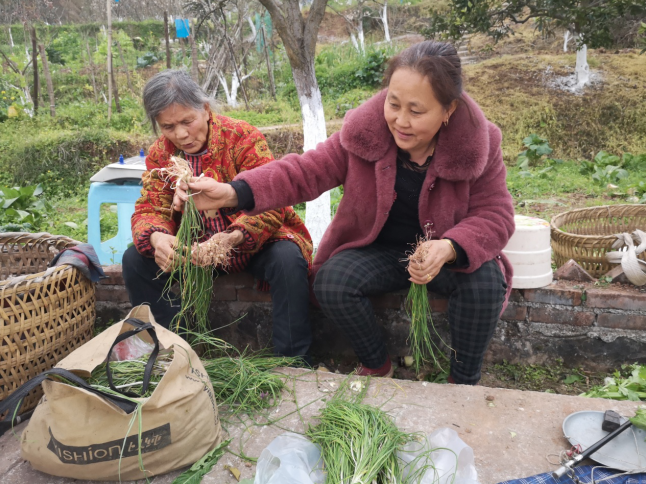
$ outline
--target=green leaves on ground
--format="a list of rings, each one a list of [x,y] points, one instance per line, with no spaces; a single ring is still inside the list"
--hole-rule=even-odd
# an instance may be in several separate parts
[[[646,400],[646,366],[636,364],[631,366],[631,375],[624,379],[617,370],[612,377],[606,378],[604,386],[595,387],[585,393],[581,394],[581,396],[593,398],[603,398],[617,400],[624,400],[637,401]]]
[[[634,426],[642,430],[646,431],[646,407],[642,407],[638,408],[636,412],[635,416],[629,419]]]
[[[531,177],[535,175],[530,171],[530,167],[536,167],[543,161],[545,166],[536,173],[541,177],[553,169],[556,164],[562,163],[562,160],[555,160],[548,157],[553,151],[549,144],[547,139],[543,138],[536,134],[531,134],[523,139],[523,143],[526,148],[523,152],[519,153],[517,160],[517,165],[520,170],[521,177]]]
[[[617,183],[622,179],[626,178],[630,175],[627,170],[622,168],[627,160],[632,160],[633,156],[629,153],[624,154],[623,159],[618,156],[609,154],[604,151],[600,151],[595,157],[593,161],[582,160],[581,165],[581,174],[591,174],[591,178],[596,182],[601,184],[608,183]]]
[[[172,484],[198,484],[202,481],[202,477],[209,473],[222,456],[224,455],[226,448],[230,443],[232,439],[223,441],[211,451],[206,454],[198,461],[186,471],[181,474],[175,479],[174,479]]]
[[[47,214],[52,208],[50,204],[42,197],[43,189],[41,185],[31,185],[31,186],[7,188],[0,187],[0,205],[3,211],[0,214],[0,224],[27,224],[37,231]]]

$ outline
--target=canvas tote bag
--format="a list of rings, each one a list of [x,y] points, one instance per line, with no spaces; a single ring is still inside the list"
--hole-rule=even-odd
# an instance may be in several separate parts
[[[81,388],[40,376],[44,394],[21,438],[22,456],[38,470],[53,475],[77,479],[108,480],[133,480],[156,476],[194,463],[221,442],[221,427],[212,386],[198,356],[181,337],[155,323],[148,306],[140,306],[133,309],[125,320],[114,325],[60,361],[55,368],[46,373],[62,376],[86,388]],[[160,350],[173,349],[173,358],[165,374],[150,397],[136,400],[144,403],[141,409],[141,444],[139,444],[139,418],[136,404],[129,399],[98,391],[73,374],[87,377],[97,366],[105,361],[120,336],[124,339],[134,334],[151,343],[158,341]],[[0,405],[0,415],[10,399],[15,398],[13,394]],[[139,447],[144,471],[139,459]],[[15,410],[8,408],[10,417]]]

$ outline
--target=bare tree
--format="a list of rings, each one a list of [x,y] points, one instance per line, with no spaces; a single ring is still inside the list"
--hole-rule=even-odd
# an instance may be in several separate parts
[[[365,54],[365,36],[363,26],[363,20],[367,13],[366,0],[357,0],[357,6],[341,11],[331,6],[328,7],[335,12],[339,16],[345,20],[347,29],[354,47],[361,54]]]
[[[379,6],[380,10],[379,20],[381,21],[384,32],[384,42],[391,42],[390,30],[389,26],[388,15],[388,0],[384,0],[383,3],[378,0],[373,1]]]

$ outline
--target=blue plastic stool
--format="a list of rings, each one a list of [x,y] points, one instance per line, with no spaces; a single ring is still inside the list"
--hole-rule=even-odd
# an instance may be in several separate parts
[[[141,186],[140,182],[133,180],[120,185],[102,182],[91,183],[88,198],[88,241],[94,248],[102,265],[117,264],[121,263],[123,254],[132,240],[131,217],[134,212],[135,202],[141,195]],[[100,208],[103,203],[117,203],[118,231],[117,236],[101,243]]]

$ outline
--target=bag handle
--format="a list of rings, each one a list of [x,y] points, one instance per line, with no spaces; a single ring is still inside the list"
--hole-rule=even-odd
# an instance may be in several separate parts
[[[84,380],[68,370],[61,368],[52,368],[31,379],[22,385],[0,403],[0,415],[7,411],[7,417],[11,422],[17,414],[22,404],[23,400],[29,392],[39,385],[46,379],[51,376],[57,376],[67,381],[112,403],[128,414],[130,414],[135,411],[137,407],[137,403],[123,397],[103,392],[91,386]]]
[[[135,318],[130,318],[124,321],[135,328],[121,334],[116,338],[109,351],[106,360],[106,372],[109,385],[112,390],[126,396],[136,398],[140,398],[147,393],[154,364],[159,353],[159,341],[156,334],[155,329],[151,323],[147,323]],[[110,366],[110,357],[115,346],[121,342],[145,330],[151,337],[155,346],[149,357],[144,370],[142,389],[141,395],[134,392],[122,390],[115,387],[113,383],[112,372]]]

